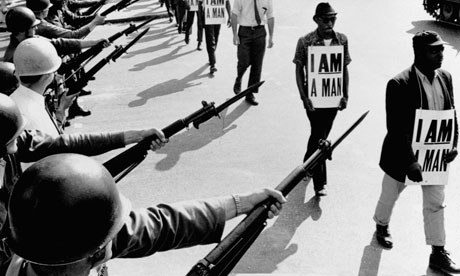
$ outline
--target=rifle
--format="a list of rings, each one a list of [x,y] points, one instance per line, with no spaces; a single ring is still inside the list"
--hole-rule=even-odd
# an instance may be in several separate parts
[[[80,78],[76,81],[72,78],[73,74],[66,79],[65,84],[68,89],[67,95],[72,95],[77,93],[86,86],[89,80],[111,60],[114,62],[124,53],[131,47],[143,36],[150,30],[147,28],[137,36],[129,43],[125,46],[115,46],[115,50],[111,52],[108,56],[104,58],[95,65],[89,70]]]
[[[102,41],[97,44],[86,50],[62,65],[59,71],[63,74],[66,75],[73,70],[78,72],[84,65],[83,63],[90,60],[104,50],[104,41]],[[137,30],[141,28],[155,19],[156,18],[151,18],[136,26],[135,24],[131,24],[125,29],[121,31],[114,34],[107,39],[111,44],[117,39],[124,35],[127,36]]]
[[[102,16],[106,16],[116,10],[118,10],[118,11],[140,0],[122,0],[117,3],[113,5],[106,10],[101,13],[100,15]]]
[[[243,91],[229,99],[217,107],[214,106],[214,102],[208,103],[206,101],[202,101],[202,107],[196,111],[184,118],[176,121],[162,129],[162,131],[167,139],[182,130],[186,128],[191,124],[198,130],[200,125],[215,116],[220,117],[219,113],[240,99],[244,97],[262,85],[265,81],[262,81],[252,85]],[[115,183],[119,181],[144,160],[150,148],[151,141],[152,141],[158,137],[154,135],[145,139],[128,149],[122,152],[104,163],[103,164],[115,179]]]
[[[81,13],[84,15],[92,15],[96,13],[106,4],[106,0],[102,0],[104,1],[99,1],[99,2],[89,7],[83,12]]]
[[[199,261],[189,272],[186,276],[221,276],[228,275],[259,235],[265,227],[269,209],[271,205],[275,203],[275,199],[269,198],[256,206],[208,255]],[[316,152],[301,165],[294,169],[275,189],[279,191],[285,196],[301,181],[306,174],[310,175],[315,166],[326,159],[330,159],[332,152],[361,122],[367,115],[370,111],[367,111],[344,133],[332,144],[328,141],[322,140]]]

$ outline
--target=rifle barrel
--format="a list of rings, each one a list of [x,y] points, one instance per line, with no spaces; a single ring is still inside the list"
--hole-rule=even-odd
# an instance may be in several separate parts
[[[131,170],[141,162],[146,156],[149,149],[149,146],[152,140],[157,138],[156,135],[146,138],[140,142],[117,155],[107,161],[103,164],[114,178],[116,182],[120,181],[126,174],[125,172],[128,168]],[[216,111],[213,103],[207,103],[203,100],[202,107],[188,116],[182,119],[176,121],[170,125],[162,129],[163,133],[167,139],[182,130],[186,128],[191,124],[198,129],[199,125],[213,117],[220,115]],[[251,92],[254,87],[258,87],[264,82],[262,81],[250,87],[244,91],[228,100],[219,106],[227,106],[231,105],[226,103],[234,103],[238,99],[244,97],[245,93]]]
[[[147,28],[138,35],[129,43],[125,46],[121,48],[121,50],[116,53],[116,54],[111,57],[112,61],[114,61],[115,63],[116,59],[117,59],[130,48],[139,40],[149,31],[149,28]]]
[[[197,265],[202,273],[201,275],[206,275],[219,276],[228,275],[243,255],[261,232],[268,217],[269,206],[273,204],[276,200],[269,198],[255,207],[218,245],[205,256],[204,261],[200,261]],[[369,112],[367,111],[346,131],[337,140],[333,145],[328,145],[315,151],[312,156],[301,165],[297,166],[275,189],[280,191],[285,197],[300,182],[307,172],[316,166],[321,160],[325,160],[340,143],[362,122]],[[190,276],[197,275],[195,265],[187,275]],[[208,264],[208,267],[202,267],[204,263]]]

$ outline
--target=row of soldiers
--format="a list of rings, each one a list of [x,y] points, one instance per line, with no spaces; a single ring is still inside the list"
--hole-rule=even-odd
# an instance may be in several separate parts
[[[83,1],[56,1],[52,3],[48,0],[30,0],[26,2],[26,7],[18,6],[10,9],[6,15],[6,20],[7,30],[11,33],[10,42],[4,54],[3,61],[8,62],[15,63],[14,56],[16,49],[21,42],[27,39],[37,36],[48,39],[56,49],[61,58],[68,59],[73,55],[77,55],[84,49],[103,43],[104,46],[109,46],[108,42],[104,40],[83,40],[96,26],[105,23],[105,17],[96,13],[95,7],[101,7],[104,1],[85,0]],[[71,75],[75,78],[81,77],[85,70],[81,70],[76,73],[68,71],[57,75],[53,81],[53,87],[49,91],[55,99],[55,103],[59,102],[63,105],[69,105],[69,101],[72,102],[69,107],[67,115],[57,114],[60,127],[65,125],[65,119],[70,119],[79,116],[87,116],[92,113],[79,106],[77,97],[90,94],[92,93],[83,89],[69,99],[65,99],[64,94],[63,80]],[[50,111],[52,113],[63,107],[49,105]],[[88,7],[85,11],[79,14],[78,9],[82,7]],[[87,11],[93,11],[90,15]]]
[[[274,203],[268,205],[267,216],[271,218],[278,214],[286,200],[280,192],[272,189],[263,189],[248,193],[172,204],[162,204],[139,210],[133,210],[129,201],[118,192],[111,170],[88,157],[151,139],[147,147],[154,151],[164,146],[168,141],[162,131],[154,128],[94,134],[82,133],[64,134],[63,129],[69,117],[88,114],[79,107],[75,97],[85,92],[81,80],[87,81],[89,76],[100,67],[82,71],[82,65],[71,71],[66,70],[73,61],[86,60],[87,53],[93,54],[110,45],[113,39],[144,26],[149,20],[137,26],[132,25],[123,31],[107,39],[90,41],[81,39],[97,25],[104,23],[105,17],[94,13],[103,2],[97,1],[85,9],[84,15],[90,10],[94,12],[81,17],[79,23],[70,27],[70,19],[75,20],[80,16],[64,15],[71,12],[71,3],[60,3],[59,20],[69,18],[65,27],[50,24],[50,8],[58,5],[45,0],[27,0],[27,7],[15,7],[8,12],[6,17],[8,29],[11,33],[11,39],[5,54],[5,62],[0,64],[0,195],[0,275],[16,276],[23,275],[36,276],[49,275],[108,275],[107,261],[116,258],[136,258],[150,255],[156,252],[201,244],[215,243],[221,239],[226,221],[240,215],[249,213],[255,206],[273,197]],[[77,78],[67,90],[62,83],[67,83],[71,77]],[[23,172],[21,162],[34,163]],[[146,30],[128,44],[125,49],[134,43]],[[122,52],[115,50],[110,56],[114,58]],[[44,96],[50,96],[51,100],[44,101]],[[66,60],[63,56],[74,55]]]

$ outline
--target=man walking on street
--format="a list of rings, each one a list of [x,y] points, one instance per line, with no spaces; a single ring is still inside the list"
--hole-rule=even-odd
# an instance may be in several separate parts
[[[453,273],[460,274],[460,268],[449,258],[449,254],[444,248],[446,241],[444,222],[444,210],[445,186],[438,183],[427,182],[427,171],[423,169],[418,161],[419,152],[414,149],[412,143],[415,123],[421,121],[420,117],[416,121],[416,112],[420,115],[429,111],[435,115],[450,110],[455,111],[453,95],[452,79],[450,73],[444,70],[440,69],[443,58],[444,42],[437,33],[430,31],[423,31],[417,33],[413,38],[413,48],[415,57],[413,65],[396,76],[388,82],[386,90],[386,115],[387,134],[383,143],[380,161],[380,166],[384,173],[381,193],[375,210],[374,219],[376,223],[376,239],[381,246],[388,249],[393,247],[392,238],[388,229],[393,209],[400,194],[406,187],[406,177],[415,182],[420,182],[423,195],[423,213],[426,244],[432,246],[432,252],[429,259],[429,267],[434,270],[449,274]],[[458,137],[457,119],[454,112],[450,112],[450,118],[453,123],[450,135],[453,147],[443,153],[443,164],[452,162],[458,154],[456,148]]]
[[[266,44],[266,32],[265,25],[268,25],[269,36],[267,48],[273,48],[273,40],[274,26],[275,22],[273,12],[273,0],[235,0],[233,8],[231,21],[233,33],[233,42],[237,47],[237,55],[238,59],[237,66],[237,76],[234,85],[234,91],[237,95],[241,90],[242,77],[249,66],[251,66],[248,87],[260,81],[261,77],[262,67]],[[252,93],[246,95],[246,101],[252,105],[259,105]],[[257,88],[253,92],[258,93]]]
[[[337,14],[329,3],[318,3],[313,19],[318,26],[316,30],[298,39],[295,55],[293,62],[297,65],[295,70],[297,86],[311,126],[311,133],[308,142],[307,150],[304,157],[304,163],[318,148],[319,140],[327,139],[338,111],[346,108],[348,100],[348,65],[351,61],[350,55],[348,51],[348,42],[347,37],[343,34],[333,30]],[[320,58],[312,59],[310,55],[314,56],[317,53],[325,53],[332,61],[332,56],[339,57],[340,55],[344,59],[334,59],[338,61],[336,68],[339,73],[340,78],[334,77],[332,81],[341,81],[341,85],[337,85],[335,93],[334,101],[329,101],[330,97],[323,97],[324,91],[331,91],[330,86],[325,87],[319,79],[314,85],[315,78],[313,74],[316,73],[317,66],[310,68],[314,62],[320,60]],[[314,188],[316,196],[326,196],[327,175],[326,162],[324,161],[317,166],[312,173]],[[313,104],[312,97],[318,94],[318,97],[314,97],[317,102],[322,101],[328,101],[326,104],[318,105]],[[334,75],[329,74],[328,76],[337,76],[336,71]],[[309,84],[309,76],[312,80]],[[328,82],[331,78],[326,78]],[[333,92],[325,94],[334,94]]]

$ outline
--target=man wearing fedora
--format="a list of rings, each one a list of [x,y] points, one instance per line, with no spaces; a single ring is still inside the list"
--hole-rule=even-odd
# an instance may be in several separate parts
[[[348,42],[347,38],[344,34],[334,31],[334,27],[337,14],[329,3],[319,3],[316,8],[316,11],[313,19],[317,25],[317,29],[299,38],[296,49],[295,55],[293,61],[297,65],[295,70],[297,86],[311,126],[311,132],[306,153],[304,157],[304,162],[317,150],[319,141],[327,138],[331,129],[338,110],[342,110],[347,107],[348,95],[348,71],[347,67],[351,60],[348,50]],[[338,107],[328,108],[315,108],[307,93],[308,85],[308,72],[307,68],[310,46],[320,46],[325,47],[343,45],[343,56],[344,60],[342,92],[343,96],[340,100]],[[327,196],[326,187],[327,182],[326,165],[325,160],[314,169],[312,177],[316,196]]]
[[[413,38],[414,64],[390,80],[387,85],[386,92],[386,117],[387,133],[383,143],[380,161],[380,166],[384,173],[381,193],[375,210],[374,219],[376,223],[376,239],[381,246],[388,249],[394,247],[388,227],[394,206],[400,194],[405,188],[406,177],[415,182],[422,182],[424,177],[421,166],[412,147],[412,142],[416,110],[425,110],[438,111],[455,109],[453,96],[452,79],[450,73],[444,70],[440,69],[443,59],[444,42],[436,32],[430,31],[423,31],[415,34]],[[423,213],[426,244],[432,246],[432,252],[429,259],[429,267],[434,270],[449,274],[454,273],[460,273],[460,269],[449,257],[449,253],[443,248],[446,241],[444,223],[444,210],[445,186],[432,183],[424,183],[421,185],[423,196]],[[454,160],[457,155],[456,147],[458,138],[457,119],[454,115],[453,148],[445,154],[443,162],[449,163]]]

